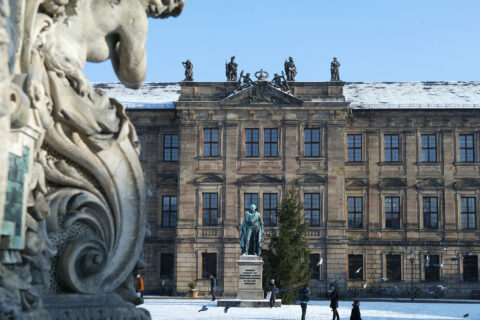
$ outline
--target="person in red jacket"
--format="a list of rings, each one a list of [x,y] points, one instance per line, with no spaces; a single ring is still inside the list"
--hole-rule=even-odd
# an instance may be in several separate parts
[[[139,273],[138,273],[136,277],[136,291],[137,293],[140,292],[140,296],[143,297],[144,287],[144,283],[143,279]]]

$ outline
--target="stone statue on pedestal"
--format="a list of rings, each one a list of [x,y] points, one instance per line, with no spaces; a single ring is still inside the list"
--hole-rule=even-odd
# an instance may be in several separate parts
[[[250,204],[250,209],[245,215],[241,228],[241,234],[240,243],[242,250],[242,255],[250,255],[261,256],[261,249],[263,242],[263,234],[264,230],[263,226],[263,222],[261,213],[256,210],[256,206],[254,204]]]
[[[295,81],[295,77],[297,73],[296,67],[292,57],[291,58],[290,56],[288,61],[285,61],[284,66],[285,72],[287,76],[287,80],[290,81]]]
[[[341,81],[339,75],[339,71],[340,63],[338,62],[336,57],[334,57],[332,62],[331,63],[331,69],[330,67],[331,75],[331,81]]]
[[[193,65],[189,59],[185,60],[187,61],[182,62],[183,65],[185,69],[185,79],[182,81],[194,81],[193,78]]]
[[[238,64],[234,62],[235,58],[235,56],[231,56],[231,61],[225,65],[226,67],[226,73],[227,81],[237,81],[237,72]]]

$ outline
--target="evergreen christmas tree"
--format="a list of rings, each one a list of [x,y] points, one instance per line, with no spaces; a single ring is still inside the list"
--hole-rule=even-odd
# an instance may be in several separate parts
[[[275,279],[276,286],[282,291],[282,303],[286,304],[290,304],[294,303],[298,296],[298,292],[309,280],[311,275],[310,264],[310,253],[306,239],[307,224],[302,217],[301,213],[304,205],[298,200],[296,187],[292,186],[288,191],[282,202],[278,218],[280,224],[280,228],[278,236],[273,236],[269,246],[269,250],[264,252],[264,286],[267,287],[271,279]]]

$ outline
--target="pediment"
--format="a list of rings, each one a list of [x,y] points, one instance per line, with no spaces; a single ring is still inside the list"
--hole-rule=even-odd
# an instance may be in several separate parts
[[[393,178],[387,178],[378,183],[378,188],[383,189],[387,189],[404,188],[406,185],[404,180],[403,179]]]
[[[345,188],[352,189],[363,189],[368,188],[368,182],[363,179],[355,178],[350,178],[345,180]]]
[[[205,174],[207,175],[202,175],[194,179],[194,183],[197,184],[216,183],[222,183],[224,182],[223,178],[217,175],[211,174]]]
[[[272,176],[261,174],[258,174],[254,175],[249,175],[241,178],[237,180],[237,184],[241,184],[239,185],[246,184],[278,184],[283,183],[283,180],[277,178]]]
[[[317,175],[312,175],[314,174],[310,175],[305,175],[300,177],[296,179],[296,183],[299,184],[322,184],[322,185],[326,183],[326,179],[324,177]]]
[[[290,94],[282,91],[274,87],[267,81],[256,81],[254,84],[238,91],[234,92],[219,102],[223,105],[268,104],[281,105],[299,105],[303,104],[303,101]]]
[[[458,190],[475,190],[480,189],[480,181],[477,179],[463,179],[463,180],[455,182],[453,185],[454,188]]]
[[[178,183],[178,178],[175,176],[163,176],[165,177],[161,177],[157,182],[157,187],[160,186],[176,186]]]
[[[416,188],[418,189],[425,190],[435,190],[442,189],[443,187],[443,183],[440,182],[435,179],[429,178],[430,179],[426,179],[416,184]]]

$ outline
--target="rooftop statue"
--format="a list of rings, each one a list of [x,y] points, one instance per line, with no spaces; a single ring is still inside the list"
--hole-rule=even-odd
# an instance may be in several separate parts
[[[235,58],[235,56],[232,56],[231,59],[232,60],[228,63],[226,63],[226,73],[227,81],[237,81],[237,70],[238,64],[234,62]]]
[[[296,67],[295,65],[292,57],[289,57],[288,61],[286,60],[284,64],[285,72],[287,76],[287,80],[290,81],[295,81],[295,77],[297,73]]]
[[[264,231],[262,217],[261,213],[256,210],[255,204],[250,204],[250,210],[246,212],[243,222],[241,226],[241,234],[240,243],[242,250],[242,255],[253,255],[260,256],[263,242],[263,233]]]
[[[273,78],[271,82],[273,86],[281,90],[286,92],[289,91],[289,86],[285,78],[285,75],[282,70],[282,75],[280,76],[279,74],[275,73]]]
[[[254,82],[253,81],[250,76],[250,73],[246,73],[245,77],[243,74],[244,71],[242,70],[239,77],[239,82],[241,87],[245,87],[253,85]]]
[[[185,79],[182,81],[194,81],[193,78],[193,65],[190,60],[187,59],[184,63],[183,61],[182,63],[185,69]]]
[[[10,258],[0,264],[0,315],[11,312],[15,318],[48,319],[47,312],[53,318],[63,318],[66,308],[71,317],[82,319],[111,318],[129,317],[139,319],[150,318],[147,312],[129,306],[123,300],[139,304],[130,275],[139,264],[146,227],[145,203],[146,199],[145,182],[138,158],[139,144],[135,129],[126,116],[124,107],[117,101],[108,97],[104,91],[94,88],[83,72],[86,62],[100,62],[110,59],[117,77],[128,88],[139,88],[144,81],[146,70],[146,48],[148,17],[163,18],[180,14],[184,1],[139,0],[18,0],[14,1],[0,1],[0,44],[5,44],[6,38],[10,36],[8,56],[0,52],[1,70],[9,72],[12,82],[0,87],[3,96],[12,97],[10,118],[13,128],[20,129],[5,136],[0,133],[5,149],[9,148],[9,136],[23,130],[36,133],[28,139],[35,139],[31,145],[23,145],[25,160],[12,158],[25,175],[26,208],[21,208],[12,214],[25,215],[25,220],[18,219],[18,230],[24,230],[24,240],[0,250],[0,256]],[[80,312],[68,308],[81,301],[91,302],[92,298],[89,294],[98,294],[99,301],[117,303],[114,292],[122,296],[117,308],[101,307]],[[58,304],[58,308],[48,309],[48,300]],[[14,192],[23,192],[22,188],[14,188]],[[10,90],[11,94],[4,95],[4,90]],[[6,165],[1,158],[0,167]]]
[[[332,62],[331,63],[331,69],[330,67],[331,75],[331,81],[342,81],[340,80],[339,71],[340,63],[338,62],[336,57],[334,57]]]

